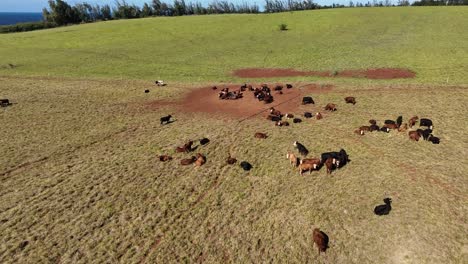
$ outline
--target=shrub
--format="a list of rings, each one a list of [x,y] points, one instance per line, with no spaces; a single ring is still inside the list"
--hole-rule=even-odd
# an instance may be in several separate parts
[[[279,27],[280,31],[284,31],[288,30],[287,26],[288,25],[283,23],[279,25]]]

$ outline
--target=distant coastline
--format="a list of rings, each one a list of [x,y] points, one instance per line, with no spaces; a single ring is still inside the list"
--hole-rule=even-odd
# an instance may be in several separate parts
[[[35,22],[42,21],[42,13],[38,13],[30,12],[26,13],[8,12],[0,12],[0,26],[3,25],[11,25],[19,23],[30,22]]]

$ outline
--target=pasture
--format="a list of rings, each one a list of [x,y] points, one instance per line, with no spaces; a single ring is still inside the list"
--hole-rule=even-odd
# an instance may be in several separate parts
[[[468,173],[467,106],[468,96],[466,27],[448,27],[452,20],[467,26],[466,8],[383,8],[327,10],[266,15],[243,15],[161,18],[109,22],[0,36],[0,97],[10,98],[14,105],[0,108],[0,262],[5,263],[183,263],[465,263],[468,259],[467,213]],[[277,127],[265,118],[266,112],[244,117],[220,111],[205,112],[195,108],[185,109],[181,102],[200,87],[232,83],[239,85],[245,82],[290,83],[303,94],[314,97],[315,105],[298,105],[293,113],[300,116],[306,111],[324,113],[323,120],[307,119],[287,127]],[[231,70],[248,67],[291,68],[302,70],[331,70],[388,67],[409,68],[417,73],[414,79],[377,80],[341,78],[302,77],[249,80],[232,77]],[[434,134],[442,139],[438,146],[425,141],[411,142],[406,132],[354,134],[354,130],[375,118],[381,125],[385,119],[396,119],[401,114],[406,122],[413,114],[434,120]],[[288,150],[297,153],[292,144],[296,140],[307,146],[311,157],[345,148],[352,162],[328,175],[324,169],[300,176],[285,157]],[[175,153],[175,147],[206,136],[212,142],[195,150],[207,156],[207,163],[201,167],[181,166],[178,161],[195,153]],[[319,255],[312,241],[313,228],[319,228],[330,236],[329,250]],[[386,197],[392,197],[392,210],[388,216],[376,216],[372,210]],[[176,122],[161,126],[159,118],[172,113]],[[337,103],[337,112],[326,112],[321,108],[330,102]],[[251,162],[253,169],[246,173],[238,164],[243,160]],[[357,105],[344,104],[345,96],[356,96]],[[291,31],[276,32],[277,25],[286,22]],[[157,155],[171,154],[173,161],[159,162]],[[239,160],[234,166],[225,163],[228,153]],[[161,77],[169,86],[158,87],[152,82]],[[267,132],[267,139],[254,139],[255,132]],[[243,103],[244,98],[229,103]],[[10,63],[18,67],[1,67]],[[207,91],[207,97],[218,95]],[[304,89],[313,84],[314,90]],[[441,22],[428,25],[427,21]]]

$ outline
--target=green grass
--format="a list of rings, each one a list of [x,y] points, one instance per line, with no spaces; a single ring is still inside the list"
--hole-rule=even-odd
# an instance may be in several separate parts
[[[0,76],[53,76],[138,79],[154,79],[159,78],[172,81],[232,81],[236,79],[229,75],[235,69],[247,67],[263,67],[294,68],[304,70],[328,70],[357,69],[379,67],[395,67],[408,68],[418,73],[415,80],[399,80],[391,82],[410,83],[433,83],[467,84],[468,80],[468,30],[468,7],[413,7],[409,8],[358,8],[296,12],[262,15],[223,15],[143,19],[105,22],[24,33],[0,35]],[[289,31],[278,31],[280,22],[288,25]],[[6,67],[8,63],[19,66],[13,69]],[[301,80],[317,80],[313,77],[302,77]],[[358,83],[367,83],[367,80],[353,80]]]

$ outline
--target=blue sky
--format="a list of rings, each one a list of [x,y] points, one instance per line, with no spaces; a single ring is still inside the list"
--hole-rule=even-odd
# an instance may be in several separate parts
[[[48,0],[0,0],[0,12],[41,12],[42,8],[48,6]],[[94,4],[110,4],[114,3],[114,0],[64,0],[72,5],[76,3],[86,2]],[[349,3],[349,0],[317,0],[313,2],[321,4],[341,3],[345,4]],[[264,0],[230,0],[234,3],[240,2],[238,3],[247,2],[252,3],[256,3],[260,6],[264,5]],[[127,3],[136,4],[140,6],[145,2],[150,3],[152,0],[126,0]],[[213,1],[209,0],[200,0],[198,1],[204,4]],[[172,0],[162,0],[163,2],[167,2],[172,3]],[[190,2],[189,0],[185,0],[186,2]],[[360,2],[368,2],[364,0]]]

